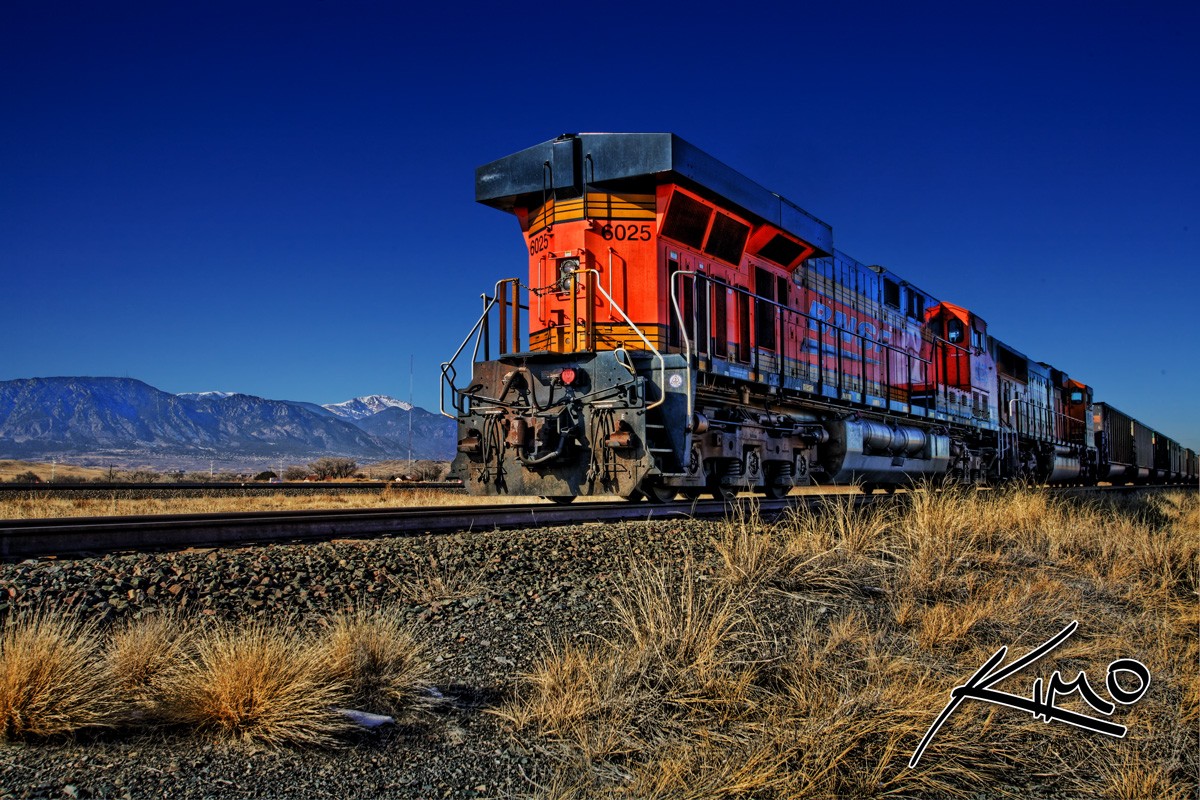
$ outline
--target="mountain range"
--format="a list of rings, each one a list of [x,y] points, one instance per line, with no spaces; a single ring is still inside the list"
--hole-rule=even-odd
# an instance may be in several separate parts
[[[0,458],[86,460],[184,468],[206,467],[214,460],[224,463],[273,464],[310,460],[327,456],[347,457],[362,461],[413,459],[450,460],[456,445],[455,421],[383,395],[371,395],[324,406],[309,402],[273,400],[239,393],[213,392],[171,394],[131,378],[55,377],[0,381]]]

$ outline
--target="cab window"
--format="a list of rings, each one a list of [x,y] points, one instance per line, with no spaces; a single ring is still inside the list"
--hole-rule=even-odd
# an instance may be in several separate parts
[[[947,332],[947,341],[956,344],[963,342],[964,328],[962,321],[955,318],[948,319],[946,328]]]

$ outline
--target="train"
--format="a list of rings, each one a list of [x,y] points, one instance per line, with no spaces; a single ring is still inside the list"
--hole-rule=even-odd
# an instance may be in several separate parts
[[[458,420],[458,442],[451,472],[472,495],[534,495],[565,503],[580,496],[605,495],[656,502],[705,496],[728,499],[744,491],[780,499],[797,486],[854,484],[869,492],[928,482],[986,486],[1018,481],[1032,484],[1197,483],[1197,454],[1093,396],[1091,386],[995,337],[977,311],[935,297],[881,265],[863,263],[834,247],[832,226],[671,133],[580,133],[560,136],[477,168],[475,200],[516,217],[528,254],[527,270],[495,282],[475,323],[441,371],[441,412]]]

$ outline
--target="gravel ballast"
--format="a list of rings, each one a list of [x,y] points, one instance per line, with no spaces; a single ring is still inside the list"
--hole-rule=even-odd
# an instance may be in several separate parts
[[[437,697],[429,711],[394,727],[353,737],[341,748],[253,752],[174,729],[149,733],[97,733],[66,741],[10,743],[0,747],[0,798],[283,797],[508,797],[535,794],[554,774],[554,754],[524,746],[498,718],[483,712],[505,700],[548,643],[611,634],[611,587],[635,564],[682,560],[685,553],[710,544],[711,524],[666,521],[622,524],[590,524],[541,530],[464,533],[452,536],[341,541],[32,561],[0,565],[0,610],[5,614],[24,608],[69,607],[81,615],[111,623],[162,609],[177,609],[198,619],[233,623],[259,619],[316,630],[327,616],[351,609],[392,608],[414,624],[428,645]]]

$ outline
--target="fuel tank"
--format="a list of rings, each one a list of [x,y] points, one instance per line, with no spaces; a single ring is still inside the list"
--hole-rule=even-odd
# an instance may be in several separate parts
[[[939,478],[945,475],[950,465],[950,437],[914,427],[859,419],[848,419],[824,423],[830,439],[821,449],[820,458],[828,481],[834,483],[908,484],[923,478]]]
[[[1046,482],[1051,484],[1073,482],[1079,480],[1082,470],[1081,459],[1079,453],[1069,447],[1060,446],[1055,448],[1051,470]]]

